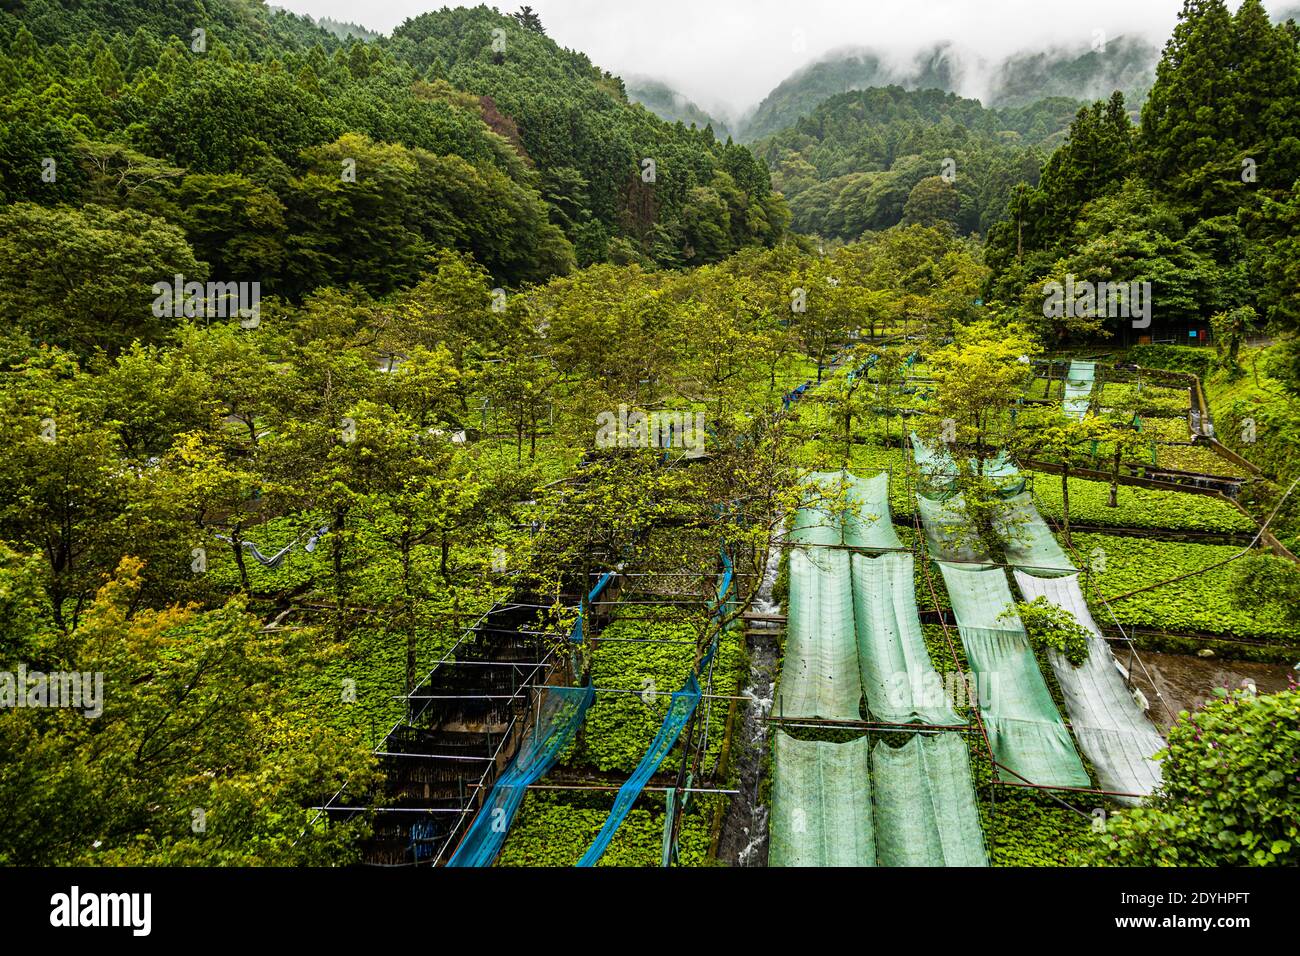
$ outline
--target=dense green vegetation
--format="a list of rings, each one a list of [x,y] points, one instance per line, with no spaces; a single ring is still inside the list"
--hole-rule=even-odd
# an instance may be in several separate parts
[[[936,90],[908,91],[894,86],[841,94],[822,101],[807,117],[755,145],[755,151],[772,167],[774,184],[788,197],[796,231],[847,240],[906,221],[930,225],[945,223],[963,233],[986,232],[1002,215],[1014,187],[1025,180],[1036,184],[1044,156],[1038,148],[1064,129],[1078,104],[1068,99],[1048,100],[1019,109],[987,110],[980,103]]]
[[[742,123],[742,140],[754,143],[795,125],[828,99],[850,91],[895,86],[911,90],[958,92],[965,69],[964,52],[947,43],[918,51],[911,63],[900,69],[889,65],[879,53],[867,50],[831,55],[796,72],[776,87]],[[1095,37],[1093,49],[1054,49],[1049,52],[1020,52],[1006,58],[989,68],[989,88],[981,98],[989,107],[1024,107],[1046,98],[1103,98],[1118,89],[1133,101],[1139,100],[1150,88],[1159,51],[1139,38],[1123,37],[1105,38],[1104,50],[1100,49],[1102,37]]]
[[[575,865],[600,828],[609,812],[610,798],[599,795],[594,799],[560,799],[541,793],[529,793],[498,861],[498,866],[561,867]],[[597,866],[656,867],[661,865],[664,822],[663,815],[664,797],[662,793],[642,795],[641,806],[631,812]],[[706,864],[710,847],[710,829],[716,800],[706,795],[694,795],[684,817],[680,837],[680,866],[701,866]]]
[[[693,125],[701,129],[708,127],[712,129],[716,137],[721,140],[729,139],[731,135],[726,123],[716,118],[679,92],[662,82],[646,78],[629,78],[624,81],[628,98],[643,105],[660,118],[672,123],[681,122],[688,127]]]
[[[1108,527],[1217,532],[1224,533],[1253,531],[1254,525],[1250,518],[1226,502],[1206,496],[1123,485],[1118,488],[1118,507],[1109,507],[1109,490],[1106,483],[1077,478],[1069,478],[1071,519],[1080,524]],[[1034,494],[1044,514],[1057,519],[1063,516],[1063,500],[1058,479],[1035,479]]]
[[[1109,601],[1110,608],[1122,625],[1165,630],[1209,633],[1282,643],[1294,646],[1294,632],[1281,608],[1257,600],[1244,607],[1232,599],[1237,586],[1227,566],[1165,588],[1153,590],[1119,601]],[[1240,551],[1238,547],[1184,543],[1094,534],[1075,534],[1075,543],[1082,553],[1093,557],[1090,565],[1100,594],[1113,598],[1174,577],[1216,565]],[[1097,608],[1098,615],[1105,615],[1104,609]]]
[[[1282,331],[1296,329],[1292,243],[1298,198],[1293,187],[1300,143],[1295,134],[1300,116],[1300,34],[1292,24],[1272,25],[1259,0],[1246,0],[1233,16],[1221,0],[1187,0],[1160,64],[1150,96],[1142,105],[1140,127],[1130,124],[1127,101],[1119,94],[1078,114],[1065,145],[1051,157],[1037,186],[1022,185],[1008,208],[1007,220],[989,232],[990,296],[1020,308],[1025,317],[1058,337],[1122,327],[1119,315],[1044,322],[1044,282],[1074,276],[1080,281],[1151,282],[1154,312],[1165,329],[1210,325],[1210,317],[1245,305]]]
[[[0,669],[103,674],[103,714],[41,706],[0,709],[0,863],[323,865],[356,862],[374,821],[326,824],[311,808],[346,784],[348,800],[389,799],[372,750],[407,713],[404,699],[494,602],[523,594],[554,681],[601,688],[576,740],[525,802],[498,863],[572,866],[658,731],[669,701],[718,639],[704,702],[601,863],[658,866],[665,822],[663,786],[736,784],[735,732],[751,667],[738,617],[755,594],[776,527],[788,526],[808,470],[886,471],[899,538],[921,554],[910,432],[950,451],[973,529],[994,556],[1007,461],[1034,461],[1027,487],[1086,573],[1095,618],[1267,658],[1295,645],[1300,572],[1287,558],[1241,549],[1271,512],[1283,544],[1300,542],[1300,495],[1291,497],[1300,395],[1300,32],[1271,24],[1257,1],[1188,0],[1134,127],[1135,100],[1026,99],[1027,89],[1091,94],[1090,83],[1141,91],[1146,51],[1134,42],[1053,65],[1031,56],[1007,64],[993,108],[952,95],[950,50],[920,59],[904,90],[872,57],[825,63],[778,89],[749,127],[764,134],[752,149],[729,141],[690,107],[667,123],[582,53],[559,48],[531,10],[445,9],[411,19],[390,35],[273,11],[257,0],[108,4],[19,0],[0,14]],[[1184,719],[1172,735],[1165,790],[1091,840],[1089,813],[1034,792],[998,792],[980,735],[966,732],[987,845],[997,866],[1095,862],[1274,863],[1295,860],[1293,693],[1229,698]],[[1034,361],[1089,354],[1122,326],[1093,317],[1045,318],[1043,282],[1064,277],[1152,281],[1161,322],[1213,329],[1215,350],[1145,343],[1108,358],[1088,415],[1070,420]],[[680,864],[711,863],[726,800],[697,794],[679,822]],[[1019,606],[1036,645],[1082,660],[1084,632],[1043,601]],[[1238,500],[1129,484],[1138,468],[1242,479]],[[1219,440],[1264,470],[1261,477],[1190,431],[1195,389],[1154,367],[1200,376]],[[566,640],[593,575],[619,570],[612,599],[588,608],[581,647]],[[916,602],[925,615],[952,609],[936,569],[916,561]],[[940,675],[967,669],[964,651],[930,623],[926,642]],[[713,615],[721,551],[737,566],[732,602]],[[636,418],[668,413],[691,426],[641,440]],[[670,90],[640,90],[668,113]],[[801,730],[840,740],[859,729]]]
[[[693,264],[717,260],[748,244],[772,245],[782,237],[787,216],[765,170],[746,150],[717,142],[710,133],[665,123],[627,100],[620,82],[516,20],[483,8],[446,10],[409,21],[388,41],[342,43],[307,22],[271,13],[258,5],[214,0],[202,39],[191,39],[191,16],[177,9],[146,20],[108,15],[88,25],[88,13],[5,20],[0,36],[0,201],[6,201],[4,307],[71,305],[93,311],[91,288],[109,278],[135,288],[146,275],[184,274],[187,280],[258,281],[263,291],[299,299],[317,287],[355,283],[379,295],[417,281],[423,260],[438,247],[469,251],[502,286],[541,280],[593,261]],[[99,324],[127,326],[115,346],[144,331],[118,292],[102,297],[127,314],[98,315]],[[46,281],[51,257],[71,260],[65,275]],[[293,42],[279,40],[291,22]]]
[[[1220,691],[1219,699],[1190,715],[1184,711],[1169,735],[1169,749],[1163,764],[1164,784],[1148,806],[1113,815],[1090,849],[1093,862],[1138,866],[1231,866],[1294,865],[1300,857],[1300,829],[1293,809],[1300,796],[1300,776],[1295,773],[1296,754],[1300,751],[1300,691],[1293,689],[1272,695]]]

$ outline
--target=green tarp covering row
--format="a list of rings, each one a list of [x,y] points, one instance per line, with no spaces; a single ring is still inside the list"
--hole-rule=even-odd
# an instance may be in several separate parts
[[[889,475],[885,472],[867,480],[844,472],[844,496],[846,507],[843,517],[842,542],[851,547],[857,548],[902,551],[904,547],[893,526],[889,505]]]
[[[1148,796],[1160,782],[1162,771],[1153,757],[1165,744],[1126,686],[1110,648],[1093,619],[1083,595],[1078,572],[1033,503],[1027,492],[1008,501],[995,524],[1019,589],[1027,601],[1042,596],[1052,604],[1067,610],[1090,632],[1088,659],[1077,668],[1057,652],[1049,650],[1048,657],[1062,692],[1075,738],[1094,766],[1101,789],[1116,793]],[[1123,802],[1136,803],[1136,798],[1117,798]]]
[[[895,723],[960,724],[925,648],[915,602],[913,560],[894,530],[888,506],[888,474],[863,481],[847,473],[813,475],[815,502],[800,511],[793,523],[786,644],[778,711],[783,715],[857,720],[863,691],[872,718]],[[769,866],[852,866],[883,865],[983,865],[985,854],[964,742],[956,733],[929,737],[911,734],[900,748],[879,741],[870,752],[865,737],[845,743],[802,741],[777,731]],[[880,788],[873,812],[871,764]]]
[[[953,732],[932,735],[915,734],[899,747],[883,739],[872,748],[872,762],[877,860],[879,866],[987,866],[987,860],[965,742]]]
[[[768,866],[874,866],[875,862],[868,743],[865,737],[844,743],[798,740],[779,730],[775,732],[775,763]]]
[[[799,740],[777,730],[769,866],[987,866],[987,860],[965,744],[957,734],[911,735],[899,746],[882,739],[870,747],[866,736],[844,743]]]
[[[930,500],[919,496],[917,502],[930,554],[938,560],[961,565],[979,565],[985,561],[982,544],[967,516],[964,497],[959,494],[944,500]]]
[[[787,636],[778,706],[779,716],[857,720],[864,690],[868,709],[878,721],[957,725],[960,720],[950,706],[925,647],[915,601],[913,556],[905,551],[892,525],[888,501],[888,474],[865,480],[849,475],[818,474],[812,478],[820,487],[820,507],[800,509],[791,537],[804,544],[814,538],[826,547],[793,547],[790,554]],[[877,555],[847,550],[836,545],[881,551]]]
[[[1096,364],[1092,362],[1072,361],[1068,370],[1065,384],[1063,405],[1067,415],[1076,419],[1084,418],[1091,403],[1091,395],[1095,382]]]
[[[1019,618],[1015,614],[1003,615],[1014,602],[1004,570],[998,567],[971,569],[939,562],[969,663],[975,675],[980,711],[995,759],[1011,773],[1002,775],[1010,781],[1062,787],[1088,787],[1092,785],[1056,707]]]
[[[941,681],[932,664],[923,639],[915,598],[914,556],[905,552],[893,525],[889,505],[889,476],[883,473],[869,480],[851,477],[847,497],[852,509],[845,514],[844,543],[853,547],[883,549],[878,556],[854,552],[851,561],[853,601],[861,682],[871,714],[878,720],[896,723],[919,722],[935,725],[962,723],[950,706]]]
[[[1165,743],[1127,687],[1107,642],[1103,639],[1082,595],[1077,575],[1066,577],[1041,577],[1018,570],[1013,575],[1026,600],[1042,596],[1052,603],[1068,610],[1090,631],[1088,659],[1076,668],[1060,654],[1050,650],[1048,655],[1064,697],[1074,734],[1096,770],[1101,788],[1110,792],[1148,796],[1161,781],[1160,764],[1153,758]],[[1133,798],[1116,798],[1127,803],[1140,802]]]
[[[1001,539],[1008,564],[1014,565],[1041,577],[1056,577],[1076,574],[1077,570],[1040,515],[1029,493],[1024,492],[1003,502],[993,523],[995,531]]]
[[[931,554],[938,561],[971,669],[975,672],[980,711],[995,759],[1005,768],[1001,775],[1010,781],[1062,787],[1090,787],[1091,782],[1051,696],[1019,618],[1012,609],[1014,603],[1007,577],[1000,567],[987,567],[989,560],[966,515],[961,494],[942,501],[917,499]],[[934,460],[934,455],[913,435],[918,463]],[[1003,512],[1006,523],[1023,503],[1011,498]]]
[[[837,720],[858,720],[862,687],[859,676],[851,584],[850,553],[846,550],[793,548],[790,554],[787,632],[777,712],[784,717],[812,717]]]
[[[894,723],[920,722],[931,725],[956,725],[962,722],[950,705],[942,682],[932,664],[923,639],[914,593],[914,557],[910,554],[887,554],[876,557],[855,554],[852,559],[853,598],[861,682],[871,714],[879,721]]]

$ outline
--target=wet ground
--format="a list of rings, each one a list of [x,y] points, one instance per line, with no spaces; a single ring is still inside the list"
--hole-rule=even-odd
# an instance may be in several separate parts
[[[1163,730],[1174,723],[1180,710],[1196,710],[1212,697],[1216,688],[1238,689],[1253,681],[1258,693],[1272,693],[1288,688],[1288,674],[1300,676],[1290,665],[1229,661],[1185,655],[1146,651],[1139,653],[1144,667],[1135,664],[1133,668],[1134,683],[1146,696],[1151,706],[1149,713],[1159,729]],[[1118,661],[1127,667],[1130,657],[1121,646],[1113,645]]]

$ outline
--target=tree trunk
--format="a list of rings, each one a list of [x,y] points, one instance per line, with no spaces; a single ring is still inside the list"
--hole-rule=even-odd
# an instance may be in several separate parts
[[[1070,469],[1068,464],[1062,464],[1062,473],[1063,511],[1063,530],[1065,543],[1067,547],[1073,547],[1070,530],[1069,477]]]
[[[238,522],[232,530],[231,544],[239,574],[241,590],[246,593],[250,591],[250,585],[243,550],[242,525]]]
[[[403,533],[400,544],[401,550],[402,582],[404,598],[404,612],[406,619],[406,692],[409,696],[415,690],[417,658],[417,639],[412,595],[410,585],[411,551],[410,531]]]
[[[1118,494],[1118,476],[1121,464],[1121,449],[1117,442],[1116,449],[1113,460],[1113,468],[1112,468],[1108,506],[1114,508],[1118,507],[1117,492]]]
[[[345,592],[343,566],[343,529],[347,510],[335,507],[332,517],[333,521],[332,562],[336,608],[335,609],[335,634],[337,642],[342,642],[345,636],[344,617]]]

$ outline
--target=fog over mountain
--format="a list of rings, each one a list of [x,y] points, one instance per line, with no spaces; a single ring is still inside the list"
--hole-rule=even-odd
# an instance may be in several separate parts
[[[784,0],[700,3],[696,0],[661,0],[649,6],[594,0],[533,0],[531,5],[556,43],[585,52],[604,69],[636,80],[628,84],[634,97],[666,118],[698,123],[707,117],[750,140],[808,112],[823,97],[867,86],[893,83],[913,89],[934,86],[994,105],[1020,104],[1040,95],[1101,96],[1114,88],[1143,93],[1160,48],[1176,20],[1182,0],[1094,0],[1086,5],[1067,0],[1005,0],[996,4],[962,3],[951,0],[873,0],[869,3],[809,0],[793,6]],[[279,0],[279,5],[296,12],[361,23],[387,33],[407,19],[440,5],[432,0],[374,0],[359,11],[353,0]],[[1274,0],[1265,4],[1277,19],[1300,15],[1300,5],[1291,0]],[[788,97],[800,101],[799,109],[773,108]],[[504,13],[515,8],[508,3],[498,5]]]
[[[629,98],[644,105],[658,116],[671,122],[680,121],[689,126],[693,124],[698,127],[711,126],[718,138],[725,140],[732,132],[727,122],[711,114],[681,93],[673,89],[664,82],[649,77],[627,76],[623,78]]]
[[[847,50],[833,54],[787,78],[737,124],[742,140],[755,141],[786,127],[830,96],[865,88],[896,85],[909,89],[939,89],[982,101],[987,106],[1017,106],[1053,96],[1089,100],[1108,97],[1115,89],[1124,92],[1132,108],[1136,108],[1152,83],[1160,48],[1140,37],[1098,38],[1094,45],[1074,49],[1054,48],[1041,51],[1022,51],[993,64],[976,52],[947,42],[919,52],[903,64],[876,50]]]

